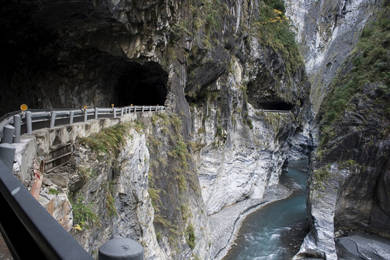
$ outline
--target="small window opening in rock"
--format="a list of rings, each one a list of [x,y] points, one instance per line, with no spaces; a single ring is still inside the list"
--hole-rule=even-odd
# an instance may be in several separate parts
[[[135,105],[164,105],[167,94],[167,83],[168,75],[158,63],[150,62],[143,64],[133,62],[128,65],[119,78],[115,90],[117,99],[116,104],[118,106],[124,106],[132,104]]]
[[[292,110],[294,106],[292,106],[294,105],[289,103],[283,102],[266,102],[264,103],[259,103],[259,107],[260,109],[273,110]]]

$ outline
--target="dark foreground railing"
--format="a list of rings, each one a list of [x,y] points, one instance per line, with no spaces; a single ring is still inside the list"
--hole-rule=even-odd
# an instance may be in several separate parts
[[[93,259],[78,243],[75,239],[60,226],[57,222],[31,195],[21,182],[12,174],[12,167],[15,149],[11,144],[0,144],[0,230],[14,259],[59,259],[74,260]],[[124,259],[133,260],[143,260],[143,248],[136,242],[130,239],[125,239],[117,238],[109,241],[99,249],[99,259],[104,260]]]

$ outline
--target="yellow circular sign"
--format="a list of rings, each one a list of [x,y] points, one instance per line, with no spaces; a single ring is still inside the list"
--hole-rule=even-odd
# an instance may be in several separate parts
[[[22,104],[21,106],[20,104],[20,108],[22,111],[26,111],[28,108],[28,106],[26,104]]]

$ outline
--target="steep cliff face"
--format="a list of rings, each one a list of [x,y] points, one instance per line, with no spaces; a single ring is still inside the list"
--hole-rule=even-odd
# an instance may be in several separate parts
[[[181,134],[181,121],[173,115],[159,114],[150,118],[140,118],[133,123],[124,124],[105,130],[94,136],[81,139],[76,150],[73,167],[81,178],[72,178],[78,180],[69,186],[71,199],[73,207],[73,226],[80,226],[82,230],[75,228],[72,233],[90,253],[96,254],[96,249],[113,236],[130,237],[137,240],[144,246],[146,259],[189,259],[195,257],[206,259],[210,258],[208,238],[208,224],[207,217],[204,213],[204,205],[199,192],[199,186],[193,164],[193,160],[189,152],[191,148],[184,140]]]
[[[300,44],[301,48],[301,52],[304,57],[306,65],[306,71],[309,77],[312,86],[310,95],[314,113],[319,111],[322,101],[329,91],[329,86],[336,75],[339,68],[344,62],[358,41],[361,31],[371,15],[375,12],[378,1],[374,0],[355,0],[351,1],[337,0],[323,0],[319,1],[301,0],[296,1],[290,0],[286,0],[286,14],[293,21],[297,35],[297,40]]]
[[[309,208],[312,219],[312,230],[305,239],[297,258],[314,257],[333,259],[340,257],[367,257],[374,249],[359,253],[345,243],[343,237],[358,232],[365,232],[388,237],[388,229],[387,225],[389,216],[385,209],[384,198],[388,198],[388,190],[383,186],[388,178],[388,108],[387,104],[389,83],[388,78],[389,50],[388,42],[389,22],[388,4],[381,1],[330,1],[304,2],[288,1],[288,13],[295,22],[298,30],[298,39],[301,43],[312,85],[311,97],[318,127],[318,132],[314,132],[319,145],[313,157],[309,202]],[[353,243],[359,248],[364,248],[364,239],[356,239]],[[309,18],[314,13],[324,17],[315,22]],[[375,256],[387,258],[386,249]],[[372,241],[378,239],[376,243],[381,244],[380,239],[371,236]]]

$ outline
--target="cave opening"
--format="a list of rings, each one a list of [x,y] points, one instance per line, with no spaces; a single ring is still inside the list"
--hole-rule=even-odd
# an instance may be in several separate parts
[[[117,99],[116,102],[116,106],[141,105],[164,105],[167,94],[167,85],[168,75],[157,62],[149,62],[142,64],[135,62],[130,62],[126,67],[121,74],[115,87],[115,91]]]
[[[56,1],[52,2],[32,0],[27,2],[18,3],[14,1],[7,1],[0,11],[0,30],[3,41],[0,50],[0,80],[2,92],[0,96],[0,115],[19,109],[20,104],[27,104],[29,108],[77,108],[85,105],[89,107],[109,107],[112,103],[117,106],[138,105],[164,105],[167,94],[167,83],[168,75],[158,63],[129,59],[117,43],[124,37],[128,37],[128,32],[124,25],[112,18],[110,13],[102,6],[94,6],[90,2]]]
[[[260,103],[258,104],[258,108],[268,110],[292,110],[294,106],[295,105],[286,102],[280,101],[274,101],[272,102],[266,102]]]

